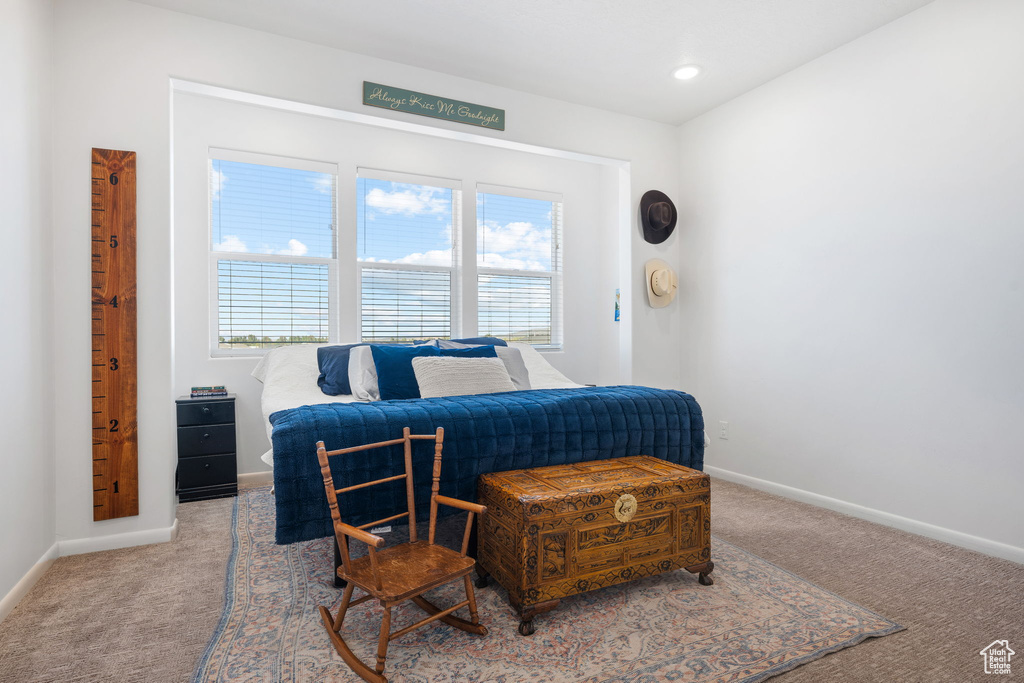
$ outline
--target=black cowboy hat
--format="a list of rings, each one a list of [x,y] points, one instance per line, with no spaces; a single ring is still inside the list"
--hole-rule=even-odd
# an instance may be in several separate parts
[[[665,193],[655,190],[649,190],[642,196],[639,209],[639,215],[643,230],[644,240],[655,245],[664,242],[671,234],[676,226],[677,218],[677,211],[671,200]]]

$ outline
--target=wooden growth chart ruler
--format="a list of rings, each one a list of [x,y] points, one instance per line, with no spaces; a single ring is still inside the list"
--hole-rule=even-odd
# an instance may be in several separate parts
[[[92,320],[92,415],[93,501],[94,521],[137,515],[139,511],[138,488],[136,279],[136,152],[92,148],[91,302]]]

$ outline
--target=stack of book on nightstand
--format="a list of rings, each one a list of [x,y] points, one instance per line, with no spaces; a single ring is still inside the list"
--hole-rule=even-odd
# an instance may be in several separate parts
[[[226,386],[220,385],[219,386],[205,387],[191,387],[191,398],[206,398],[227,396]]]

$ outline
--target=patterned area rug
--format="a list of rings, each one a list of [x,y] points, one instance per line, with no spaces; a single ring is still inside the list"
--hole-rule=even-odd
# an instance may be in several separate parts
[[[714,586],[699,586],[695,575],[678,571],[564,599],[558,609],[535,619],[536,633],[528,638],[517,635],[518,619],[497,584],[477,591],[481,619],[491,631],[487,637],[474,636],[441,624],[415,630],[390,644],[385,674],[396,683],[559,681],[586,683],[676,681],[708,683],[760,681],[869,638],[901,631],[902,626],[845,600],[726,542],[713,540]],[[234,546],[228,569],[224,616],[194,674],[193,681],[358,681],[331,646],[316,608],[323,603],[335,610],[342,594],[332,583],[333,555],[330,538],[280,547],[274,543],[274,500],[269,488],[249,489],[237,498],[234,521]],[[381,613],[379,606],[367,602],[350,610],[342,632],[357,655],[373,664]],[[436,605],[447,605],[462,600],[460,583],[427,594]],[[409,602],[394,611],[393,629],[420,619],[423,613]]]

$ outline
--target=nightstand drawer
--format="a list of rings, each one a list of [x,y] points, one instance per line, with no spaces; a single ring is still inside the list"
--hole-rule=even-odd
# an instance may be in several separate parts
[[[235,427],[233,423],[224,425],[212,425],[181,427],[177,429],[178,453],[179,458],[189,458],[195,456],[209,455],[223,453],[233,453],[235,449]]]
[[[179,503],[237,495],[236,431],[235,422],[235,395],[229,394],[222,397],[206,397],[194,399],[184,395],[176,400],[178,466],[177,471],[177,490]]]
[[[225,400],[223,401],[207,401],[192,403],[177,403],[177,424],[180,426],[231,423],[235,421],[234,400]]]
[[[236,460],[234,454],[227,454],[181,459],[178,465],[178,489],[186,489],[209,486],[219,484],[227,484],[236,482]]]

